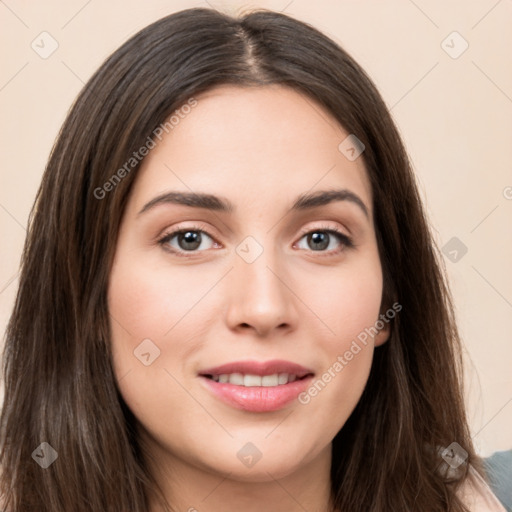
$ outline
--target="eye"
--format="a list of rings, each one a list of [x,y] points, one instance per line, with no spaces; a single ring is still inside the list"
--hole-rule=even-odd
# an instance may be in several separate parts
[[[180,229],[167,233],[157,241],[161,246],[179,256],[187,256],[185,253],[201,252],[214,246],[217,244],[209,234],[205,230],[198,226],[192,226]]]
[[[164,249],[178,256],[190,257],[192,254],[220,246],[205,230],[204,226],[191,226],[184,228],[178,229],[165,234],[158,242]],[[355,245],[350,237],[333,227],[328,226],[314,229],[306,230],[301,233],[301,237],[298,243],[296,244],[299,249],[325,253],[328,255],[336,254],[346,249],[355,247]],[[308,247],[300,246],[300,242],[304,239]]]
[[[348,248],[352,248],[355,246],[351,238],[346,235],[339,230],[329,226],[327,227],[322,227],[304,232],[301,240],[305,239],[306,247],[300,245],[300,240],[297,245],[299,249],[310,249],[315,252],[324,252],[336,254]]]

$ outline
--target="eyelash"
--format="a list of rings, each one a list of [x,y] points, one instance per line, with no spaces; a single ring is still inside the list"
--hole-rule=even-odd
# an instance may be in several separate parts
[[[336,228],[329,226],[323,226],[310,229],[305,229],[300,232],[299,239],[300,241],[305,235],[320,232],[335,235],[341,243],[342,247],[336,250],[326,251],[310,251],[313,252],[325,253],[320,257],[328,257],[333,256],[347,249],[355,248],[355,244],[351,238]],[[165,234],[156,242],[167,251],[172,253],[180,257],[191,258],[196,252],[204,252],[202,251],[189,251],[177,250],[165,245],[171,240],[178,235],[188,232],[200,232],[215,240],[213,236],[208,233],[204,226],[198,225],[193,225],[188,227],[179,229]]]

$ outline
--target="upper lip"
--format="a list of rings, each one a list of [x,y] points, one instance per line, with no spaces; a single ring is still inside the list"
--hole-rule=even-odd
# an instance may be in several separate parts
[[[292,374],[300,378],[314,373],[312,370],[298,364],[284,360],[271,360],[262,362],[256,361],[238,361],[229,363],[199,371],[199,375],[217,376],[217,375],[237,373],[263,376],[284,373]]]

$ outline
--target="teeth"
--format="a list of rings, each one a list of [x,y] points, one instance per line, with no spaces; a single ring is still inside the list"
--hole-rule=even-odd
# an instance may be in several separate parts
[[[243,377],[243,385],[246,387],[262,386],[262,377],[260,376],[252,375],[248,374]],[[230,377],[230,383],[234,384],[234,381],[233,383]]]
[[[279,378],[278,379],[278,374],[272,374],[274,375],[263,376],[261,379],[261,385],[266,387],[277,386]]]
[[[289,377],[287,373],[280,373],[278,376],[278,384],[280,385],[285,384],[289,381],[288,380]]]
[[[286,384],[290,382],[294,382],[297,378],[297,376],[293,374],[282,373],[263,376],[248,374],[232,373],[234,374],[224,374],[213,376],[213,380],[220,383],[230,383],[230,384],[248,387],[257,387],[261,386],[266,387],[272,387]]]
[[[238,373],[234,373],[229,375],[229,382],[230,384],[239,385],[244,385],[244,377],[242,374]]]

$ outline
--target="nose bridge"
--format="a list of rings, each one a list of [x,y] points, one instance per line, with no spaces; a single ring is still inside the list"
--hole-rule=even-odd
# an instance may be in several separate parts
[[[271,236],[268,236],[263,239],[260,235],[259,240],[252,236],[247,236],[238,246],[236,250],[237,256],[235,262],[235,279],[239,279],[241,284],[246,284],[241,289],[254,296],[262,294],[268,299],[273,299],[282,294],[283,283],[275,275],[276,270],[282,267],[282,262],[279,261],[279,256],[278,252],[271,242]]]
[[[272,236],[266,236],[261,242],[252,236],[248,236],[237,246],[233,270],[230,274],[232,290],[228,318],[233,327],[240,324],[248,324],[260,332],[266,331],[283,324],[291,324],[295,322],[293,295],[288,288],[283,256],[271,243]]]

